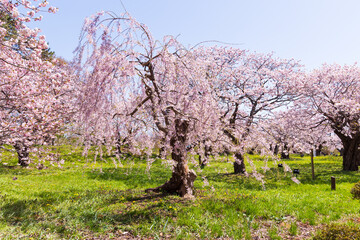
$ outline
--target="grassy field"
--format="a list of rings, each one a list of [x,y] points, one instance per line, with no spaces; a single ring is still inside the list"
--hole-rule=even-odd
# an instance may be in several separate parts
[[[253,178],[232,174],[232,158],[219,158],[199,172],[195,184],[196,199],[186,200],[174,195],[152,194],[145,194],[144,189],[157,186],[165,182],[171,175],[170,167],[158,160],[154,162],[149,172],[146,160],[128,158],[122,162],[123,166],[116,167],[108,158],[108,163],[99,160],[95,163],[82,157],[80,149],[72,149],[68,146],[63,146],[59,149],[66,161],[62,169],[54,166],[41,170],[34,168],[24,169],[16,165],[16,158],[2,152],[2,162],[0,162],[0,239],[128,239],[136,236],[145,239],[212,239],[216,238],[231,239],[308,239],[324,224],[336,222],[352,225],[360,223],[360,203],[352,198],[350,190],[355,183],[360,180],[358,172],[341,172],[341,158],[332,156],[315,158],[316,181],[311,180],[310,158],[295,156],[285,162],[292,168],[300,168],[299,185],[291,180],[292,174],[286,173],[271,161],[267,162],[270,170],[265,173],[264,185]],[[250,155],[259,172],[263,172],[262,167],[264,162],[260,156]],[[330,189],[330,176],[335,176],[337,181],[336,192]]]

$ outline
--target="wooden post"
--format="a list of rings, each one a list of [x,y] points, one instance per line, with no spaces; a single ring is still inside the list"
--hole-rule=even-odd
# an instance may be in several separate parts
[[[312,149],[310,154],[311,158],[311,162],[312,176],[312,180],[315,180],[314,163],[314,155]]]
[[[331,190],[336,190],[336,187],[335,178],[333,175],[331,178]]]

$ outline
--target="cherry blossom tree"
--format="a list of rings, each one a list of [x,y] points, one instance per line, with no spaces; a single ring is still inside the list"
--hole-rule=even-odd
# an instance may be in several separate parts
[[[341,66],[337,64],[330,65],[324,64],[322,67],[313,71],[298,82],[298,88],[302,93],[304,97],[302,101],[303,108],[311,112],[313,117],[317,119],[316,125],[328,124],[341,141],[344,150],[343,155],[343,170],[350,171],[357,171],[360,163],[360,152],[359,148],[360,140],[360,129],[359,125],[360,121],[360,83],[359,78],[360,70],[357,65],[346,66]]]
[[[331,150],[335,150],[339,145],[339,139],[334,135],[332,130],[329,125],[323,122],[322,124],[318,124],[321,120],[318,115],[313,115],[311,111],[303,106],[296,104],[285,110],[276,112],[273,117],[267,119],[265,124],[261,125],[268,142],[272,146],[274,151],[276,150],[273,146],[278,146],[277,150],[282,147],[281,152],[281,156],[290,154],[288,152],[297,152],[308,153],[319,148],[319,146],[326,147]]]
[[[0,140],[2,144],[10,144],[14,146],[18,154],[19,164],[26,167],[29,163],[29,148],[35,144],[42,144],[55,136],[69,120],[73,102],[69,94],[72,90],[71,78],[68,67],[56,59],[44,58],[44,51],[47,51],[48,47],[44,36],[39,36],[40,29],[31,29],[26,26],[28,22],[41,20],[42,16],[37,14],[45,9],[49,12],[56,12],[56,8],[47,6],[49,2],[45,1],[38,3],[31,1],[10,1],[2,0],[0,4],[0,13],[2,17],[0,24],[0,113],[1,120],[0,129]],[[19,9],[25,9],[26,13],[21,13]]]
[[[159,191],[176,192],[182,196],[190,198],[193,194],[193,183],[196,177],[196,172],[188,167],[188,153],[191,149],[189,145],[211,139],[216,140],[219,125],[218,121],[217,104],[213,99],[210,89],[207,74],[208,63],[199,60],[195,51],[184,48],[173,36],[165,37],[162,42],[154,40],[146,26],[139,23],[126,13],[120,16],[116,16],[112,13],[100,13],[86,20],[83,28],[82,39],[77,50],[76,67],[79,77],[79,83],[84,91],[79,100],[80,108],[79,126],[83,130],[85,139],[104,139],[115,144],[119,125],[115,123],[115,119],[124,125],[129,124],[136,128],[140,135],[127,138],[131,146],[131,150],[135,152],[140,150],[149,156],[155,144],[154,138],[162,139],[161,143],[164,150],[163,158],[170,153],[173,164],[171,179],[162,185],[146,191]]]
[[[222,111],[219,118],[223,126],[223,132],[232,143],[227,146],[234,148],[235,152],[234,173],[246,173],[243,155],[243,148],[247,145],[251,145],[251,141],[256,138],[251,136],[251,132],[261,120],[266,118],[268,114],[277,109],[288,104],[294,100],[296,95],[292,90],[292,83],[301,73],[300,65],[295,61],[291,59],[279,59],[270,54],[262,54],[231,48],[213,48],[208,50],[209,52],[202,51],[205,58],[210,58],[212,63],[209,69],[209,75],[213,81],[213,89],[214,95]]]
[[[287,121],[288,119],[287,117],[283,118],[277,113],[274,118],[267,119],[265,124],[261,124],[264,131],[265,136],[268,140],[269,146],[269,150],[276,156],[280,151],[280,159],[289,159],[290,146],[294,143],[294,136],[300,132],[288,127],[293,126],[291,121]]]

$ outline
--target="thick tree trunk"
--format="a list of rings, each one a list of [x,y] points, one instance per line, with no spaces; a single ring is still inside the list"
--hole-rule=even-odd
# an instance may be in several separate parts
[[[116,147],[116,152],[119,156],[123,154],[122,153],[121,146],[122,146],[120,137],[118,137],[116,141],[116,145],[115,143]]]
[[[158,157],[160,158],[164,157],[164,154],[166,154],[165,151],[166,149],[164,145],[166,140],[164,136],[163,138],[161,138],[159,146],[159,150]]]
[[[246,169],[244,161],[244,159],[241,153],[235,153],[234,171],[235,174],[244,174],[246,173]]]
[[[116,154],[119,156],[131,156],[131,154],[129,150],[131,147],[129,142],[128,141],[128,137],[121,138],[120,134],[119,136],[118,134],[115,144],[116,150]]]
[[[165,153],[165,148],[166,147],[162,146],[159,148],[159,152],[158,157],[161,158],[162,158]]]
[[[322,152],[321,153],[322,149],[322,144],[321,144],[319,145],[318,145],[315,151],[316,156],[320,156]]]
[[[176,163],[173,169],[172,176],[169,181],[162,185],[156,188],[148,189],[147,188],[146,193],[151,191],[156,192],[164,191],[162,192],[176,193],[183,197],[189,198],[193,197],[193,188],[194,182],[196,178],[196,173],[192,170],[188,169],[187,161],[186,140],[189,125],[187,121],[179,119],[175,121],[175,132],[173,137],[171,138],[170,143],[172,150],[171,154],[172,158]]]
[[[360,143],[360,138],[358,139],[347,139],[346,141],[342,140],[344,146],[343,151],[343,170],[348,171],[358,171],[358,167],[360,164],[360,151],[359,147]]]
[[[18,155],[18,163],[22,166],[28,166],[30,162],[29,155],[29,149],[26,145],[21,142],[17,142],[14,146],[15,149]]]
[[[339,153],[339,156],[343,156],[344,149],[342,147],[341,149],[337,149]]]
[[[274,148],[274,152],[273,150],[274,155],[277,155],[279,151],[279,146],[276,144]]]
[[[199,157],[199,164],[201,168],[203,168],[208,164],[210,155],[211,155],[212,149],[212,147],[207,145],[205,145],[204,150],[204,158],[203,160],[200,154]]]
[[[290,159],[289,153],[287,152],[282,152],[281,155],[281,159]]]
[[[242,155],[240,152],[238,152],[234,154],[235,160],[233,164],[234,168],[234,174],[244,174],[246,173],[246,169],[243,156]],[[239,143],[238,139],[235,138],[230,132],[225,130],[224,132],[231,140],[234,145],[236,145]]]
[[[283,151],[282,149],[281,155],[281,159],[290,159],[289,152],[289,150],[287,144],[284,144]]]

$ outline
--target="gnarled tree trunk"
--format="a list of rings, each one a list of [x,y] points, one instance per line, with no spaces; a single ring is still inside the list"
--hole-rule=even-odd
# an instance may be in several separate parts
[[[286,143],[285,143],[281,153],[281,159],[290,159],[289,153],[289,149]]]
[[[357,133],[351,136],[348,136],[342,133],[340,128],[339,130],[336,126],[333,126],[334,132],[341,140],[343,147],[340,153],[343,157],[343,170],[346,171],[358,171],[358,167],[360,164],[360,148],[359,150],[360,142],[360,132]]]
[[[322,144],[319,144],[315,150],[315,152],[316,156],[320,156],[322,152],[322,148],[323,148]]]
[[[233,164],[234,168],[234,174],[244,174],[246,173],[246,169],[243,156],[242,155],[240,152],[237,152],[234,154],[235,160]],[[225,130],[224,133],[230,138],[234,145],[237,145],[238,143],[238,139],[236,139],[234,135],[232,135],[229,131]]]
[[[290,159],[289,153],[287,152],[281,152],[281,159]]]
[[[234,169],[234,173],[237,174],[244,174],[246,173],[246,169],[244,161],[244,159],[241,153],[235,153]]]
[[[15,143],[14,147],[18,155],[18,163],[22,166],[28,166],[30,162],[29,155],[29,148],[24,143],[20,142],[16,142],[16,145]]]
[[[204,158],[203,160],[200,154],[199,157],[199,164],[201,168],[203,168],[208,164],[210,155],[211,155],[212,149],[212,147],[208,145],[205,145],[204,150]]]
[[[118,155],[122,155],[122,149],[121,151],[122,141],[120,137],[119,136],[116,140],[115,147],[116,145],[116,152]]]
[[[360,151],[359,147],[360,143],[360,138],[354,139],[350,139],[349,137],[346,141],[344,140],[342,141],[343,145],[343,170],[348,171],[358,171],[358,167],[360,164]]]
[[[172,176],[169,181],[162,185],[156,188],[148,189],[147,188],[146,192],[152,191],[157,192],[162,191],[172,193],[176,193],[183,197],[193,197],[193,185],[196,178],[196,174],[193,170],[189,170],[188,166],[187,161],[186,140],[188,131],[189,123],[185,120],[177,119],[175,122],[175,132],[173,136],[170,140],[170,145],[172,149],[171,157],[175,161],[175,165],[173,169]]]
[[[277,155],[279,151],[279,146],[276,144],[274,148],[273,153],[275,155]]]
[[[166,140],[165,141],[165,137],[162,137],[160,141],[159,151],[158,156],[160,158],[165,157],[163,156],[165,153],[165,149],[166,151],[164,144]]]

